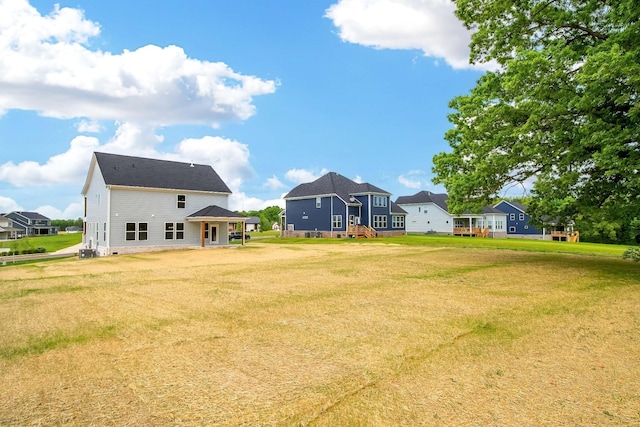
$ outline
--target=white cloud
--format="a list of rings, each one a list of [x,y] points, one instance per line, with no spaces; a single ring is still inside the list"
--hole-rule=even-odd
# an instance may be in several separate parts
[[[473,66],[469,64],[469,47],[471,32],[464,27],[454,14],[455,6],[451,0],[340,0],[326,10],[326,17],[330,19],[339,30],[339,35],[343,41],[381,49],[421,50],[427,56],[436,59],[441,58],[455,69],[478,68],[485,69],[489,66]]]
[[[255,177],[255,172],[249,162],[249,151],[248,146],[237,141],[215,136],[206,136],[199,139],[187,139],[182,141],[177,147],[176,152],[181,160],[207,164],[211,165],[230,188],[234,192],[238,191],[244,181]]]
[[[274,175],[266,180],[264,187],[265,187],[272,190],[277,190],[277,189],[285,187],[285,185]]]
[[[70,143],[69,149],[64,153],[53,156],[43,165],[33,161],[25,161],[18,164],[10,162],[0,165],[0,181],[5,181],[17,187],[36,186],[47,186],[72,183],[84,180],[91,155],[99,146],[99,141],[96,137],[77,136]]]
[[[363,183],[363,180],[361,176],[357,175],[356,176],[353,180],[354,182],[359,183]]]
[[[430,186],[428,176],[424,171],[420,170],[411,170],[404,174],[398,176],[397,181],[404,186],[408,188],[415,189],[426,188]]]
[[[240,211],[261,210],[273,206],[278,206],[284,209],[285,203],[282,198],[276,199],[264,200],[248,196],[242,192],[238,192],[232,194],[229,198],[229,209],[233,211]]]
[[[130,121],[162,126],[177,124],[204,124],[216,127],[225,122],[246,120],[256,112],[252,100],[253,96],[274,93],[276,82],[237,73],[224,63],[203,61],[189,58],[179,46],[162,47],[147,45],[135,50],[113,53],[90,49],[89,41],[100,34],[100,25],[86,19],[81,10],[57,6],[50,14],[43,16],[25,0],[2,0],[0,6],[0,112],[11,109],[34,110],[46,116],[66,119],[86,117],[95,120]]]
[[[83,207],[82,203],[70,203],[63,211],[57,208],[50,205],[46,205],[38,207],[33,210],[51,219],[73,219],[82,218],[84,214]]]
[[[285,178],[290,181],[297,184],[311,182],[315,180],[329,172],[328,170],[323,168],[318,174],[304,169],[292,169],[286,172]]]
[[[0,213],[8,213],[14,211],[22,210],[22,208],[15,200],[6,197],[0,196]]]
[[[82,120],[76,124],[76,128],[78,132],[85,133],[98,133],[105,129],[98,121],[92,121]]]

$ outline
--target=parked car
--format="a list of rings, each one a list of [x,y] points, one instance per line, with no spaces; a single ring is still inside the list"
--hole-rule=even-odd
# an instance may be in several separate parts
[[[241,240],[242,238],[242,233],[237,231],[235,231],[229,233],[229,240],[236,240],[234,239]],[[245,233],[245,240],[249,240],[250,239],[250,235]]]

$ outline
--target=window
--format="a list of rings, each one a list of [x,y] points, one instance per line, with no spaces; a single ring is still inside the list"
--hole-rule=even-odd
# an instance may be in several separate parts
[[[528,230],[529,228],[528,224],[527,226],[526,224],[524,227],[525,230]]]
[[[376,207],[386,207],[387,205],[387,197],[385,196],[374,196],[373,199],[373,206]]]
[[[404,228],[405,226],[405,217],[401,215],[395,215],[393,216],[392,217],[392,228]]]
[[[177,195],[177,208],[182,209],[186,207],[186,195],[179,195],[181,194]]]
[[[495,221],[496,229],[497,230],[504,230],[503,220],[497,220]]]
[[[139,223],[138,226],[138,240],[142,241],[147,240],[148,236],[148,224],[146,223]]]
[[[136,240],[136,234],[138,239],[139,240],[147,240],[147,236],[148,224],[146,223],[126,223],[125,228],[125,240],[130,241]],[[106,231],[106,224],[105,229]]]
[[[107,226],[106,222],[104,223],[103,224],[103,241],[107,242],[106,241],[106,234]]]
[[[184,223],[176,223],[176,239],[179,240],[183,240],[184,238]]]
[[[387,216],[385,215],[374,215],[373,220],[374,223],[373,226],[376,229],[387,228]]]
[[[174,224],[172,223],[165,223],[165,239],[168,240],[172,240],[174,237]]]
[[[509,233],[515,233],[516,231],[516,227],[512,226],[510,226],[509,229]]]
[[[209,223],[205,223],[204,226],[204,237],[205,239],[209,239]]]
[[[125,230],[125,240],[130,241],[132,241],[136,239],[136,223],[126,223]]]
[[[316,197],[316,208],[321,208],[321,197]]]
[[[511,213],[509,216],[509,220],[514,221],[515,221],[515,213]]]
[[[332,218],[332,228],[335,229],[341,229],[342,227],[342,215],[333,215]]]
[[[520,221],[524,221],[525,217],[524,213],[520,213],[519,215],[519,219]]]

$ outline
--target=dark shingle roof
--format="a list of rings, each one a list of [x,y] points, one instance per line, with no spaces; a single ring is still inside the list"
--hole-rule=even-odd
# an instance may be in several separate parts
[[[225,193],[232,193],[228,187],[211,166],[145,158],[95,152],[96,160],[106,184],[137,187],[201,191]]]
[[[43,215],[36,212],[20,211],[15,211],[10,213],[16,213],[22,216],[31,220],[49,220],[49,218]]]
[[[444,210],[448,212],[447,204],[448,194],[443,194],[433,193],[429,191],[421,191],[411,196],[400,196],[395,202],[400,205],[407,204],[434,203],[435,204]]]
[[[391,213],[394,214],[407,214],[407,212],[402,208],[395,203],[396,202],[391,202]]]
[[[188,216],[189,218],[198,217],[215,217],[222,218],[220,217],[228,218],[226,217],[239,218],[245,218],[240,214],[226,209],[216,205],[211,205],[199,210]]]
[[[518,202],[514,201],[511,201],[503,200],[499,202],[493,207],[496,207],[503,203],[504,203],[508,204],[517,209],[523,213],[526,213],[526,206]]]
[[[335,194],[344,200],[348,202],[351,195],[358,194],[374,193],[385,194],[391,194],[386,191],[379,188],[368,183],[358,183],[334,172],[330,172],[312,182],[300,184],[291,190],[283,199],[293,198],[318,196],[322,195]]]
[[[396,201],[397,204],[402,205],[412,204],[433,203],[449,213],[447,203],[448,195],[443,193],[443,194],[434,193],[427,191],[422,191],[410,196],[400,196]],[[481,213],[485,214],[496,213],[503,214],[505,213],[491,206],[484,206]],[[467,215],[469,212],[465,212]]]

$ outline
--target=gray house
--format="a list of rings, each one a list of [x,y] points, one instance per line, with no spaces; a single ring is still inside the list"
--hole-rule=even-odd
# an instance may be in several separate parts
[[[58,232],[58,228],[51,225],[51,220],[45,216],[36,212],[14,211],[3,215],[12,221],[12,227],[16,229],[15,232],[14,237],[36,236],[49,235],[56,235]]]
[[[227,209],[230,190],[211,166],[95,152],[92,158],[86,181],[82,190],[85,210],[84,219],[83,248],[95,250],[99,256],[150,251],[226,245],[228,241],[229,222],[244,222],[244,217]]]
[[[13,226],[13,221],[5,216],[0,215],[0,240],[16,239],[18,235],[19,229]]]

